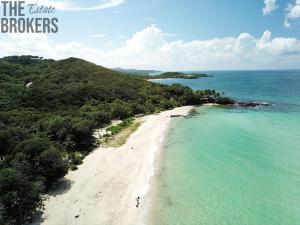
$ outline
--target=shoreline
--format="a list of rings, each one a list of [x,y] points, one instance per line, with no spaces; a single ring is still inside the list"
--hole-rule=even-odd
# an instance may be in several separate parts
[[[163,147],[163,141],[171,121],[171,115],[179,115],[186,116],[194,107],[192,106],[185,106],[162,112],[156,115],[150,115],[143,117],[141,126],[131,135],[123,146],[115,148],[98,148],[85,158],[82,165],[78,166],[78,170],[69,172],[65,177],[66,183],[57,189],[54,193],[50,193],[48,198],[45,202],[45,208],[42,220],[32,224],[53,225],[66,225],[70,224],[85,225],[97,225],[101,224],[118,225],[127,225],[144,224],[148,211],[147,205],[151,204],[151,198],[147,196],[151,187],[153,186],[155,172],[160,160]]]

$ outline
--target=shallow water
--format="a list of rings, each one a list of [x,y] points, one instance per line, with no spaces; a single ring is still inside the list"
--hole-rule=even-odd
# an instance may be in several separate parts
[[[155,198],[156,202],[153,211],[155,225],[283,225],[300,225],[300,88],[300,71],[261,71],[241,72],[214,72],[215,77],[196,80],[176,80],[195,89],[214,88],[220,91],[225,91],[228,95],[237,99],[267,101],[274,103],[272,107],[257,109],[234,109],[208,106],[198,108],[196,113],[188,118],[174,119],[165,142],[165,148]],[[173,82],[169,80],[164,82]]]

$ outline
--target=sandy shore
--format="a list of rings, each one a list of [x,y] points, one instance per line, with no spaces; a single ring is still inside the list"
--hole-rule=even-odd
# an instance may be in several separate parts
[[[42,217],[43,221],[36,224],[51,225],[137,225],[144,224],[144,215],[143,206],[145,203],[143,200],[149,188],[150,180],[154,173],[154,160],[157,153],[159,152],[167,126],[171,120],[170,115],[186,115],[193,108],[188,106],[178,108],[155,115],[145,116],[142,124],[137,131],[133,133],[122,147],[116,148],[99,148],[85,158],[84,163],[78,167],[78,171],[72,171],[67,174],[65,184],[60,187],[60,189],[50,195],[49,199],[45,203],[45,209]]]

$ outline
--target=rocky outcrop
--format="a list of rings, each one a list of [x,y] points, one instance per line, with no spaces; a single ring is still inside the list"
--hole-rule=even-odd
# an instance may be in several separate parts
[[[271,103],[263,102],[240,102],[238,101],[234,103],[233,106],[240,107],[256,107],[265,106],[269,106],[273,105]]]
[[[207,96],[202,98],[201,99],[202,104],[206,104],[210,103],[215,104],[226,106],[239,107],[261,107],[271,106],[273,104],[266,102],[247,101],[236,101],[230,98],[226,97],[219,97],[211,96]]]

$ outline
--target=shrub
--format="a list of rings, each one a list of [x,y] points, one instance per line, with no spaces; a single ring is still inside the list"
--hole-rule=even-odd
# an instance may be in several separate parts
[[[45,183],[47,188],[58,181],[61,178],[66,174],[68,170],[68,166],[64,160],[63,161],[62,153],[57,149],[53,148],[45,150],[42,154],[41,154],[39,162],[40,162],[41,171],[41,175],[45,178]]]

